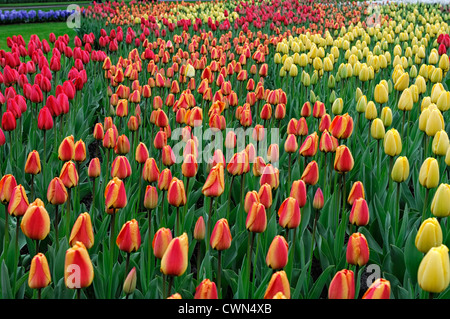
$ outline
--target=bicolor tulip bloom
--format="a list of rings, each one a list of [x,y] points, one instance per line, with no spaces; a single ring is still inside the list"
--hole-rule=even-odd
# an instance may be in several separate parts
[[[184,233],[178,237],[173,238],[170,242],[162,257],[161,262],[161,266],[160,268],[161,272],[167,276],[179,276],[183,275],[187,268],[188,264],[188,247],[189,249],[188,241],[188,237],[186,233]]]
[[[91,285],[94,278],[94,269],[88,252],[86,248],[82,242],[76,242],[73,246],[66,251],[65,259],[64,272],[64,281],[67,288],[72,289],[76,289],[85,288]]]

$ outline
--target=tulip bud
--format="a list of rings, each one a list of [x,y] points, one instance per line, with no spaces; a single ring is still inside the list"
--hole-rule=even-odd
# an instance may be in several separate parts
[[[346,256],[348,264],[362,266],[368,263],[369,257],[369,249],[367,241],[364,235],[360,233],[353,233],[350,237],[347,246],[347,251]]]
[[[39,154],[36,150],[34,150],[28,154],[27,160],[25,166],[25,173],[35,175],[39,174],[41,171],[41,166]]]
[[[66,251],[64,271],[64,279],[66,287],[70,289],[76,289],[85,288],[91,285],[94,277],[94,271],[92,263],[87,250],[83,243],[77,241],[73,246]]]
[[[169,185],[167,193],[167,199],[169,204],[176,207],[184,206],[186,203],[186,195],[183,181],[175,177],[174,176]]]
[[[276,270],[283,269],[287,265],[288,259],[288,244],[285,238],[280,235],[275,236],[270,245],[266,257],[266,263],[269,268]]]
[[[50,218],[48,213],[44,206],[44,204],[41,199],[37,199],[29,205],[22,219],[20,226],[24,235],[31,239],[37,240],[41,240],[45,239],[50,231]]]
[[[14,189],[17,185],[17,183],[15,177],[11,174],[5,174],[0,181],[0,201],[5,205],[9,202]]]
[[[256,202],[252,206],[250,210],[247,215],[246,222],[246,229],[251,232],[258,233],[264,232],[266,228],[267,224],[267,220],[266,211],[264,205]]]
[[[136,148],[135,157],[136,162],[140,164],[143,164],[147,160],[149,156],[149,152],[146,145],[144,143],[140,142]]]
[[[116,243],[120,250],[129,253],[134,252],[138,250],[141,244],[141,237],[139,229],[138,222],[134,219],[130,220],[132,221],[127,221],[122,227],[116,239]]]
[[[151,210],[157,207],[158,199],[158,195],[156,187],[149,185],[147,185],[144,198],[144,207],[149,210]]]
[[[390,298],[390,294],[391,288],[390,283],[388,280],[381,278],[377,278],[371,285],[364,294],[362,298],[363,299],[388,299]]]
[[[101,168],[99,158],[95,157],[90,160],[88,168],[88,176],[91,178],[95,178],[99,177],[101,172]]]
[[[136,287],[137,279],[136,271],[136,267],[133,267],[125,279],[123,286],[123,290],[126,295],[130,294],[134,292]]]
[[[317,210],[319,210],[323,208],[324,204],[324,200],[323,193],[320,187],[316,190],[316,192],[313,201],[313,208]]]
[[[264,299],[272,299],[276,294],[280,292],[284,294],[284,296],[288,299],[290,299],[290,286],[285,270],[281,270],[274,273],[271,278],[264,294]]]
[[[355,299],[355,283],[354,274],[352,270],[344,269],[337,272],[333,278],[330,284],[328,291],[328,299]]]
[[[449,148],[450,144],[449,138],[448,135],[445,130],[440,130],[434,135],[432,143],[432,150],[434,154],[438,156],[442,156],[446,155],[447,149]]]
[[[364,226],[368,224],[370,217],[369,213],[369,209],[366,200],[363,198],[357,198],[353,203],[349,218],[350,223],[359,226]]]
[[[386,132],[383,143],[384,145],[384,150],[387,155],[392,157],[400,154],[402,149],[402,143],[400,135],[396,129],[392,128]]]
[[[296,199],[298,203],[300,208],[304,207],[306,205],[307,197],[307,191],[305,182],[302,180],[295,180],[297,181],[293,181],[290,192],[289,196],[294,198]]]
[[[74,163],[72,161],[68,161],[66,162],[65,162],[61,170],[60,175],[59,177],[66,187],[67,188],[71,188],[77,186],[79,178],[77,170]]]
[[[58,159],[65,162],[72,160],[74,158],[75,150],[74,139],[72,135],[63,139],[63,140],[60,144],[58,151]]]
[[[127,198],[123,181],[116,177],[115,177],[111,180],[110,180],[106,186],[104,194],[105,198],[105,207],[107,211],[110,209],[114,209],[114,210],[125,207],[127,203]]]
[[[434,195],[431,205],[431,211],[434,216],[439,217],[445,217],[450,216],[450,205],[448,201],[448,199],[450,195],[450,185],[445,183],[441,183],[443,184],[440,184]]]
[[[126,156],[117,156],[114,160],[111,166],[111,176],[112,178],[116,177],[120,179],[125,179],[131,175],[131,166]]]
[[[69,241],[69,245],[72,246],[78,241],[83,243],[88,250],[93,246],[94,242],[94,238],[93,229],[89,213],[85,212],[85,213],[80,214],[75,222],[71,232]]]
[[[227,219],[223,218],[220,218],[216,223],[214,228],[212,232],[211,231],[210,244],[211,248],[212,248],[219,251],[228,249],[231,245],[232,238],[230,230]]]
[[[385,127],[385,128],[390,126],[392,123],[393,118],[392,111],[388,106],[386,106],[382,109],[380,117]]]
[[[396,159],[392,169],[391,177],[394,181],[398,183],[406,181],[409,175],[409,163],[407,157],[401,156]]]
[[[443,240],[443,235],[441,227],[437,219],[435,218],[429,218],[424,220],[420,226],[415,238],[415,245],[417,249],[421,252],[426,254],[432,247],[437,247],[441,245]]]
[[[379,103],[380,104],[384,104],[388,102],[388,90],[385,85],[381,84],[377,84],[375,87],[374,96],[375,102]]]
[[[7,210],[10,215],[19,216],[23,216],[28,208],[29,204],[27,196],[24,187],[20,184],[16,186],[15,186],[12,192],[8,206]]]
[[[31,262],[28,279],[28,284],[31,289],[41,289],[47,287],[51,282],[51,276],[49,267],[48,262],[44,254],[40,253],[34,256]]]
[[[448,247],[444,245],[430,248],[420,263],[417,277],[419,285],[423,290],[434,293],[439,293],[445,290],[449,286],[450,280],[450,268],[449,251]]]
[[[225,185],[224,180],[224,169],[222,164],[218,163],[211,169],[205,182],[202,188],[202,192],[204,196],[209,197],[218,197],[223,193]]]
[[[152,243],[152,247],[156,258],[161,259],[163,256],[168,246],[172,239],[172,234],[170,230],[170,229],[162,227],[162,228],[158,229],[155,234]]]
[[[188,237],[186,233],[184,233],[178,237],[173,238],[168,245],[161,260],[161,272],[167,276],[179,276],[183,275],[187,268],[188,264],[188,247],[189,249],[188,241]]]
[[[197,220],[194,229],[194,233],[193,235],[195,240],[200,241],[204,239],[206,230],[205,228],[205,224],[204,220],[202,216],[200,216]]]
[[[59,177],[55,177],[50,181],[47,192],[47,198],[48,202],[54,205],[61,205],[65,203],[68,197],[68,193],[66,188],[63,182]]]
[[[142,171],[142,175],[143,179],[149,183],[151,183],[157,181],[160,173],[155,160],[153,159],[155,158],[147,158],[147,159],[144,164],[143,170]]]
[[[218,299],[217,287],[215,283],[206,278],[196,287],[196,291],[194,295],[194,299]]]
[[[357,199],[361,198],[365,198],[364,186],[363,186],[362,182],[358,181],[357,181],[354,183],[353,184],[349,194],[347,201],[349,205],[353,205],[354,201]]]
[[[292,197],[287,197],[283,202],[280,207],[278,211],[279,223],[282,228],[287,228],[289,229],[298,227],[300,223],[301,218],[300,207],[297,200]]]
[[[377,118],[375,119],[374,119],[371,125],[371,135],[374,139],[379,140],[383,139],[385,135],[385,127],[381,119]]]
[[[423,163],[420,169],[419,174],[419,181],[422,186],[427,188],[429,189],[437,187],[439,182],[439,165],[436,159],[434,158],[428,157]]]
[[[74,144],[74,156],[73,160],[76,162],[80,163],[86,160],[86,149],[85,144],[81,139]]]
[[[350,151],[347,146],[343,145],[337,146],[334,164],[334,169],[339,172],[341,173],[345,173],[350,171],[353,169],[354,163],[353,157]]]

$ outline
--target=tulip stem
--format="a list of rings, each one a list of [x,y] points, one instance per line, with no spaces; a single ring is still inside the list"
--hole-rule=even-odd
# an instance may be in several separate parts
[[[174,277],[174,276],[169,275],[169,278],[167,294],[167,299],[170,296],[173,283]]]
[[[380,176],[380,168],[381,170],[380,163],[380,141],[382,140],[378,139],[377,142],[377,176]]]
[[[4,243],[4,250],[2,251],[6,251],[6,250],[9,245],[9,222],[8,224],[9,214],[6,205],[5,206],[5,226]]]
[[[147,246],[148,252],[148,271],[149,277],[150,279],[151,269],[151,261],[152,243],[151,220],[151,209],[149,209],[147,210],[148,228],[148,248]]]
[[[308,273],[308,277],[306,278],[311,278],[312,262],[313,261],[314,249],[315,235],[316,227],[318,216],[318,210],[316,209],[314,210],[315,214],[313,226],[311,244],[310,261]]]
[[[218,291],[219,299],[223,298],[222,297],[221,277],[221,271],[222,257],[221,250],[219,250],[218,253],[218,271],[217,275]]]
[[[400,195],[400,183],[397,183],[396,206],[396,211],[397,215],[395,221],[395,238],[397,238],[398,234],[398,228],[400,216],[400,209],[399,205]]]
[[[68,188],[68,196],[66,206],[66,234],[68,239],[69,239],[70,233],[69,234],[70,228],[70,215],[71,197],[71,188]]]
[[[196,278],[199,285],[200,272],[201,256],[201,242],[199,241],[197,241],[197,259],[196,257],[197,265],[197,275],[196,273],[197,278]]]
[[[346,198],[346,176],[345,171],[342,176],[342,216],[341,214],[342,218],[345,210]]]
[[[130,253],[128,252],[127,251],[126,256],[125,272],[125,279],[128,273],[129,264],[130,258]]]
[[[15,264],[18,268],[19,256],[20,252],[19,251],[19,238],[20,220],[20,216],[16,216],[16,225],[15,244]],[[15,297],[16,290],[17,272],[18,271],[14,271],[14,279],[13,294]]]
[[[426,191],[425,196],[423,209],[422,216],[422,223],[425,219],[428,203],[428,199],[430,190],[429,188],[426,188]]]
[[[250,232],[248,233],[248,237],[247,264],[247,279],[250,283],[251,286],[252,282],[250,279],[251,277],[251,263],[252,265],[251,258],[254,240],[254,236],[255,236],[254,232]],[[250,288],[248,291],[248,298],[250,298]]]
[[[60,250],[59,249],[59,239],[58,228],[59,220],[59,205],[55,205],[55,235],[56,247],[56,251]]]
[[[176,210],[176,230],[175,235],[176,233],[178,237],[180,234],[180,222],[179,211],[179,207],[177,207]]]
[[[228,192],[228,200],[227,204],[228,202],[227,216],[227,220],[231,220],[229,218],[231,202],[231,197],[232,189],[234,188],[232,188],[235,176],[236,175],[232,175],[232,176],[229,189]]]
[[[289,153],[288,158],[288,186],[292,185],[291,184],[291,157],[292,153]]]
[[[404,136],[404,128],[405,124],[406,112],[407,111],[403,110],[402,121],[401,136],[403,142]]]
[[[31,194],[30,198],[30,202],[34,201],[34,174],[31,174],[30,191],[31,189],[30,196]]]
[[[211,225],[212,213],[213,201],[213,197],[211,197],[210,200],[210,205],[208,215],[207,232],[207,234],[205,238],[207,239],[207,245],[206,249],[209,250],[209,245],[208,238],[209,240],[211,233],[210,235]]]

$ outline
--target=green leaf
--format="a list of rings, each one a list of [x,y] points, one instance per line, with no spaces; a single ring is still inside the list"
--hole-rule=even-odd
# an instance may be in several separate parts
[[[326,268],[315,282],[313,286],[308,295],[310,299],[318,299],[320,296],[323,290],[325,283],[329,280],[329,276],[331,272],[335,267],[334,265],[330,265],[330,266]]]

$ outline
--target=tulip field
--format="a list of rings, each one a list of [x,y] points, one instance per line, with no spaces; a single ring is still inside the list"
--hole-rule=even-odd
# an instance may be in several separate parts
[[[5,47],[0,47],[0,291],[2,299],[450,299],[449,221],[450,211],[450,4],[319,1],[304,0],[180,1],[137,1],[96,3],[56,13],[1,12],[2,30],[24,18],[39,30],[42,18],[62,21],[78,11],[77,19],[70,35],[51,32],[45,36],[8,34]]]

